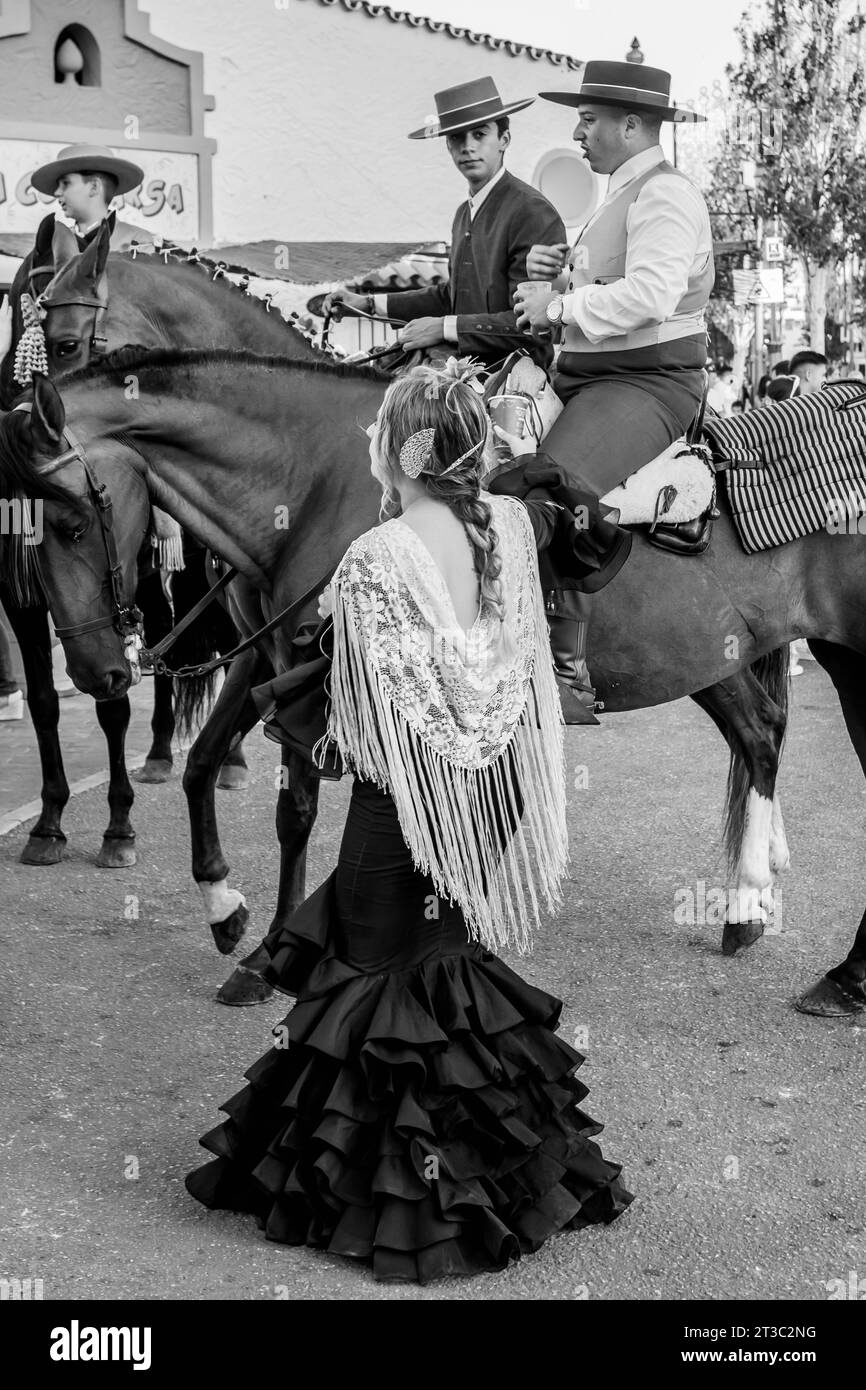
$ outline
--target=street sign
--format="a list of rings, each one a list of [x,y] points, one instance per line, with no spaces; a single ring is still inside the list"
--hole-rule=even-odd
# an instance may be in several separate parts
[[[752,270],[734,270],[732,274],[735,305],[781,304],[785,302],[783,275],[781,268],[760,267]]]
[[[763,255],[763,259],[767,261],[774,262],[783,261],[785,256],[785,249],[783,239],[777,236],[767,236],[764,242]]]

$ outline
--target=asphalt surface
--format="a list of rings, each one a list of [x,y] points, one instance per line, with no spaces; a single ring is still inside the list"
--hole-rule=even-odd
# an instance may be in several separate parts
[[[572,873],[565,909],[545,927],[532,956],[509,961],[529,979],[566,1000],[562,1030],[586,1055],[587,1110],[607,1125],[601,1141],[606,1156],[621,1163],[636,1201],[614,1226],[559,1236],[502,1274],[415,1287],[376,1285],[367,1269],[325,1254],[267,1243],[252,1218],[207,1212],[185,1194],[183,1175],[205,1158],[196,1139],[218,1121],[217,1106],[242,1086],[242,1070],[269,1047],[287,1000],[236,1011],[213,1000],[232,963],[216,954],[189,873],[188,837],[179,782],[137,788],[138,866],[103,872],[93,865],[105,819],[104,788],[75,797],[67,810],[68,857],[61,866],[35,870],[17,864],[27,825],[0,837],[0,943],[3,959],[0,1239],[1,1277],[43,1278],[45,1298],[198,1299],[827,1299],[832,1281],[866,1277],[866,1097],[863,1086],[866,1017],[830,1022],[794,1013],[791,999],[846,954],[863,906],[864,783],[828,679],[811,663],[793,683],[793,713],[780,784],[793,860],[781,893],[780,927],[733,961],[719,953],[720,927],[677,922],[674,909],[686,890],[725,883],[718,824],[726,771],[726,750],[712,725],[690,702],[606,719],[601,729],[568,731]],[[224,847],[252,910],[250,942],[267,929],[278,868],[273,825],[276,749],[254,731],[247,744],[252,776],[246,791],[218,793]],[[310,855],[309,886],[330,872],[350,788],[326,783]]]

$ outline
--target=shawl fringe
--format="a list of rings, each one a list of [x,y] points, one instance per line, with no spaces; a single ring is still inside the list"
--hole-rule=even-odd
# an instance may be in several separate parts
[[[377,664],[376,653],[355,624],[342,570],[334,579],[334,657],[331,675],[331,708],[328,731],[314,748],[314,759],[320,767],[334,742],[349,769],[391,793],[415,866],[430,877],[439,895],[462,908],[471,937],[492,950],[514,945],[521,954],[530,949],[542,906],[552,913],[561,901],[561,885],[568,859],[562,710],[549,657],[547,630],[536,566],[524,581],[533,585],[534,645],[522,712],[495,755],[474,766],[463,766],[434,748],[396,705]]]

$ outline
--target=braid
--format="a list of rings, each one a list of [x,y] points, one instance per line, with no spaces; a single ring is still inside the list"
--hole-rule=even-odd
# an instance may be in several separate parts
[[[481,612],[491,614],[500,622],[504,622],[505,608],[501,577],[502,563],[495,527],[491,524],[492,510],[490,505],[480,499],[476,467],[468,460],[466,470],[468,478],[462,469],[446,477],[431,476],[426,480],[428,496],[445,503],[463,525],[472,550],[474,568],[480,583]]]
[[[505,618],[505,598],[501,579],[502,563],[490,505],[480,499],[480,479],[494,458],[485,407],[478,391],[472,386],[473,364],[455,363],[443,372],[430,367],[417,367],[391,384],[386,395],[380,423],[382,452],[390,461],[391,472],[383,477],[382,519],[399,514],[400,504],[394,481],[400,471],[399,454],[403,443],[422,428],[433,432],[432,459],[420,474],[429,498],[446,504],[462,525],[472,550],[474,569],[480,584],[481,612],[491,614],[502,624]]]

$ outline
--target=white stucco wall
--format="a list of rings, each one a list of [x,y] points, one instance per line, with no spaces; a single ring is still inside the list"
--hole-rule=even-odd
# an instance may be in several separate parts
[[[452,164],[444,140],[410,141],[406,135],[435,110],[433,92],[484,75],[493,76],[505,101],[536,95],[537,90],[577,87],[577,75],[544,59],[517,58],[451,36],[306,0],[142,0],[155,35],[204,53],[205,90],[215,97],[215,110],[206,116],[205,131],[219,142],[214,162],[214,240],[224,244],[255,239],[371,241],[449,239],[454,209],[465,196],[465,183]],[[545,152],[570,145],[574,122],[571,110],[539,101],[513,118],[508,168],[528,182]]]

